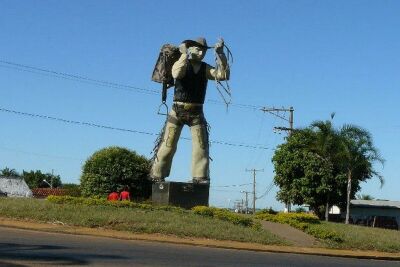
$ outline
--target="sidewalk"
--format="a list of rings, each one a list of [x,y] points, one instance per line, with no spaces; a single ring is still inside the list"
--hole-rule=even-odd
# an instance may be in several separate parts
[[[244,250],[264,252],[289,253],[328,256],[367,259],[374,259],[400,261],[400,253],[389,253],[373,251],[357,251],[330,249],[309,247],[287,246],[275,246],[250,243],[245,243],[234,241],[225,241],[197,238],[181,238],[173,236],[169,236],[160,234],[137,234],[129,232],[125,232],[105,229],[101,228],[93,228],[77,227],[64,225],[60,222],[48,223],[40,223],[28,221],[19,221],[0,217],[0,226],[7,227],[25,229],[39,231],[81,235],[101,236],[106,237],[129,240],[138,240],[169,243],[189,245],[220,248]]]
[[[264,229],[288,241],[292,244],[297,247],[312,247],[317,244],[318,244],[318,241],[313,237],[301,231],[286,224],[282,224],[273,222],[265,221],[261,221],[261,225],[262,225]]]

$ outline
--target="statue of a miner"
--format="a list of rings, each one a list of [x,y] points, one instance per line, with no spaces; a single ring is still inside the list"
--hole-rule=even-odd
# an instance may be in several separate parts
[[[210,180],[209,165],[209,146],[208,125],[203,112],[203,106],[205,99],[208,80],[215,80],[219,81],[228,80],[230,74],[227,59],[223,51],[224,43],[221,38],[214,47],[216,55],[216,68],[202,61],[209,47],[204,37],[194,40],[185,40],[180,44],[179,49],[181,54],[178,60],[172,65],[172,75],[175,85],[173,103],[172,108],[168,115],[167,120],[155,149],[153,163],[150,174],[150,178],[155,182],[164,181],[169,176],[173,157],[176,151],[178,142],[183,126],[187,125],[190,127],[192,139],[192,175],[193,183],[209,184]]]

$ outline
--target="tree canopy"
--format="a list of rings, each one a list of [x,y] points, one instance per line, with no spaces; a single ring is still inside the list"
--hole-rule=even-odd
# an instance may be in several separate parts
[[[60,186],[62,185],[61,178],[59,175],[55,175],[50,173],[41,173],[43,172],[39,170],[33,171],[35,170],[27,171],[23,170],[22,174],[21,174],[17,171],[15,169],[11,169],[7,167],[1,170],[0,169],[0,174],[1,176],[10,177],[22,177],[30,188],[37,188],[41,187],[45,188],[50,187],[50,185],[55,188]]]
[[[22,176],[27,184],[30,188],[46,188],[51,187],[56,188],[61,186],[62,185],[61,178],[59,175],[55,175],[50,173],[43,173],[39,170],[34,171],[32,170],[30,171],[23,171]]]
[[[81,177],[81,191],[84,196],[104,196],[114,191],[119,191],[126,186],[128,186],[133,198],[143,199],[149,197],[151,193],[151,182],[147,179],[150,168],[150,161],[146,158],[137,154],[135,151],[120,147],[107,147],[96,152],[85,162]]]
[[[5,169],[0,170],[0,176],[11,177],[20,177],[20,175],[15,169],[11,169],[7,167],[3,168]]]
[[[338,130],[334,128],[331,121],[316,121],[306,128],[296,130],[287,138],[287,142],[278,146],[272,160],[275,170],[274,182],[279,188],[277,199],[283,202],[289,202],[297,205],[308,204],[317,215],[322,218],[325,210],[325,217],[328,218],[328,209],[334,204],[344,209],[349,201],[348,198],[354,198],[356,193],[360,190],[360,183],[376,175],[382,182],[384,178],[372,167],[375,161],[383,162],[373,144],[372,139],[368,132],[359,127],[346,125]],[[352,169],[352,176],[349,180],[349,169]]]

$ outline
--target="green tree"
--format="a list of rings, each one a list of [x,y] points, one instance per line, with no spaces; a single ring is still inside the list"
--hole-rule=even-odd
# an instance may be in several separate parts
[[[61,178],[59,175],[55,175],[50,173],[43,173],[39,170],[34,171],[33,170],[29,171],[23,171],[22,176],[27,184],[30,188],[46,188],[50,187],[50,185],[54,188],[60,187],[62,185]]]
[[[20,175],[15,169],[11,169],[7,167],[3,168],[5,169],[0,170],[0,176],[11,177],[20,177]]]
[[[352,196],[352,186],[354,181],[358,182],[366,180],[376,176],[380,181],[382,187],[384,183],[384,179],[382,175],[374,169],[373,164],[376,162],[384,164],[384,160],[381,156],[377,148],[374,146],[371,134],[366,130],[354,125],[344,125],[339,132],[342,139],[342,149],[340,154],[342,159],[341,158],[340,165],[346,173],[347,179],[346,210],[346,224],[349,224],[350,210],[350,200]]]
[[[317,154],[312,148],[317,137],[316,133],[309,128],[297,130],[288,138],[286,143],[279,145],[272,159],[275,170],[274,182],[279,188],[277,195],[277,199],[285,203],[289,202],[297,205],[308,204],[312,210],[314,210],[319,217],[323,216],[323,208],[326,202],[326,195],[328,191],[333,191],[336,189],[331,186],[332,174],[332,163]]]
[[[360,189],[360,183],[377,175],[383,185],[383,178],[373,167],[374,161],[384,163],[377,150],[373,145],[371,136],[367,131],[355,126],[345,126],[338,130],[334,128],[331,121],[316,121],[308,128],[296,130],[291,136],[287,138],[287,142],[278,146],[272,159],[275,170],[274,182],[279,188],[277,199],[283,202],[290,202],[297,205],[308,204],[313,211],[321,218],[325,212],[325,219],[328,219],[329,206],[337,205],[341,208],[349,210],[350,201]]]
[[[125,148],[119,147],[108,147],[95,152],[85,163],[83,167],[83,171],[80,179],[81,183],[81,188],[83,196],[104,196],[113,191],[121,190],[123,187],[128,186],[133,198],[140,199],[144,199],[149,197],[151,193],[151,182],[147,179],[150,168],[150,161],[144,157],[139,155],[135,152]]]
[[[316,121],[311,124],[311,129],[315,130],[316,137],[312,143],[310,149],[316,153],[331,164],[332,168],[331,169],[332,172],[331,175],[324,177],[324,181],[323,181],[325,185],[322,192],[325,196],[325,220],[328,221],[329,219],[329,209],[332,203],[339,201],[338,196],[340,199],[340,194],[337,190],[333,190],[334,188],[338,189],[338,184],[343,181],[340,168],[335,163],[339,160],[339,155],[342,147],[341,144],[341,139],[339,133],[333,126],[332,121],[334,117],[335,113],[331,113],[331,120],[321,121]]]

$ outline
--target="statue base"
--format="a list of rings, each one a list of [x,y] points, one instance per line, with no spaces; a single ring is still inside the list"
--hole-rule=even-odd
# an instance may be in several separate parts
[[[157,182],[152,185],[152,201],[154,204],[167,205],[178,206],[187,209],[189,209],[195,206],[208,206],[209,198],[209,184],[199,184],[180,182],[171,182]]]

